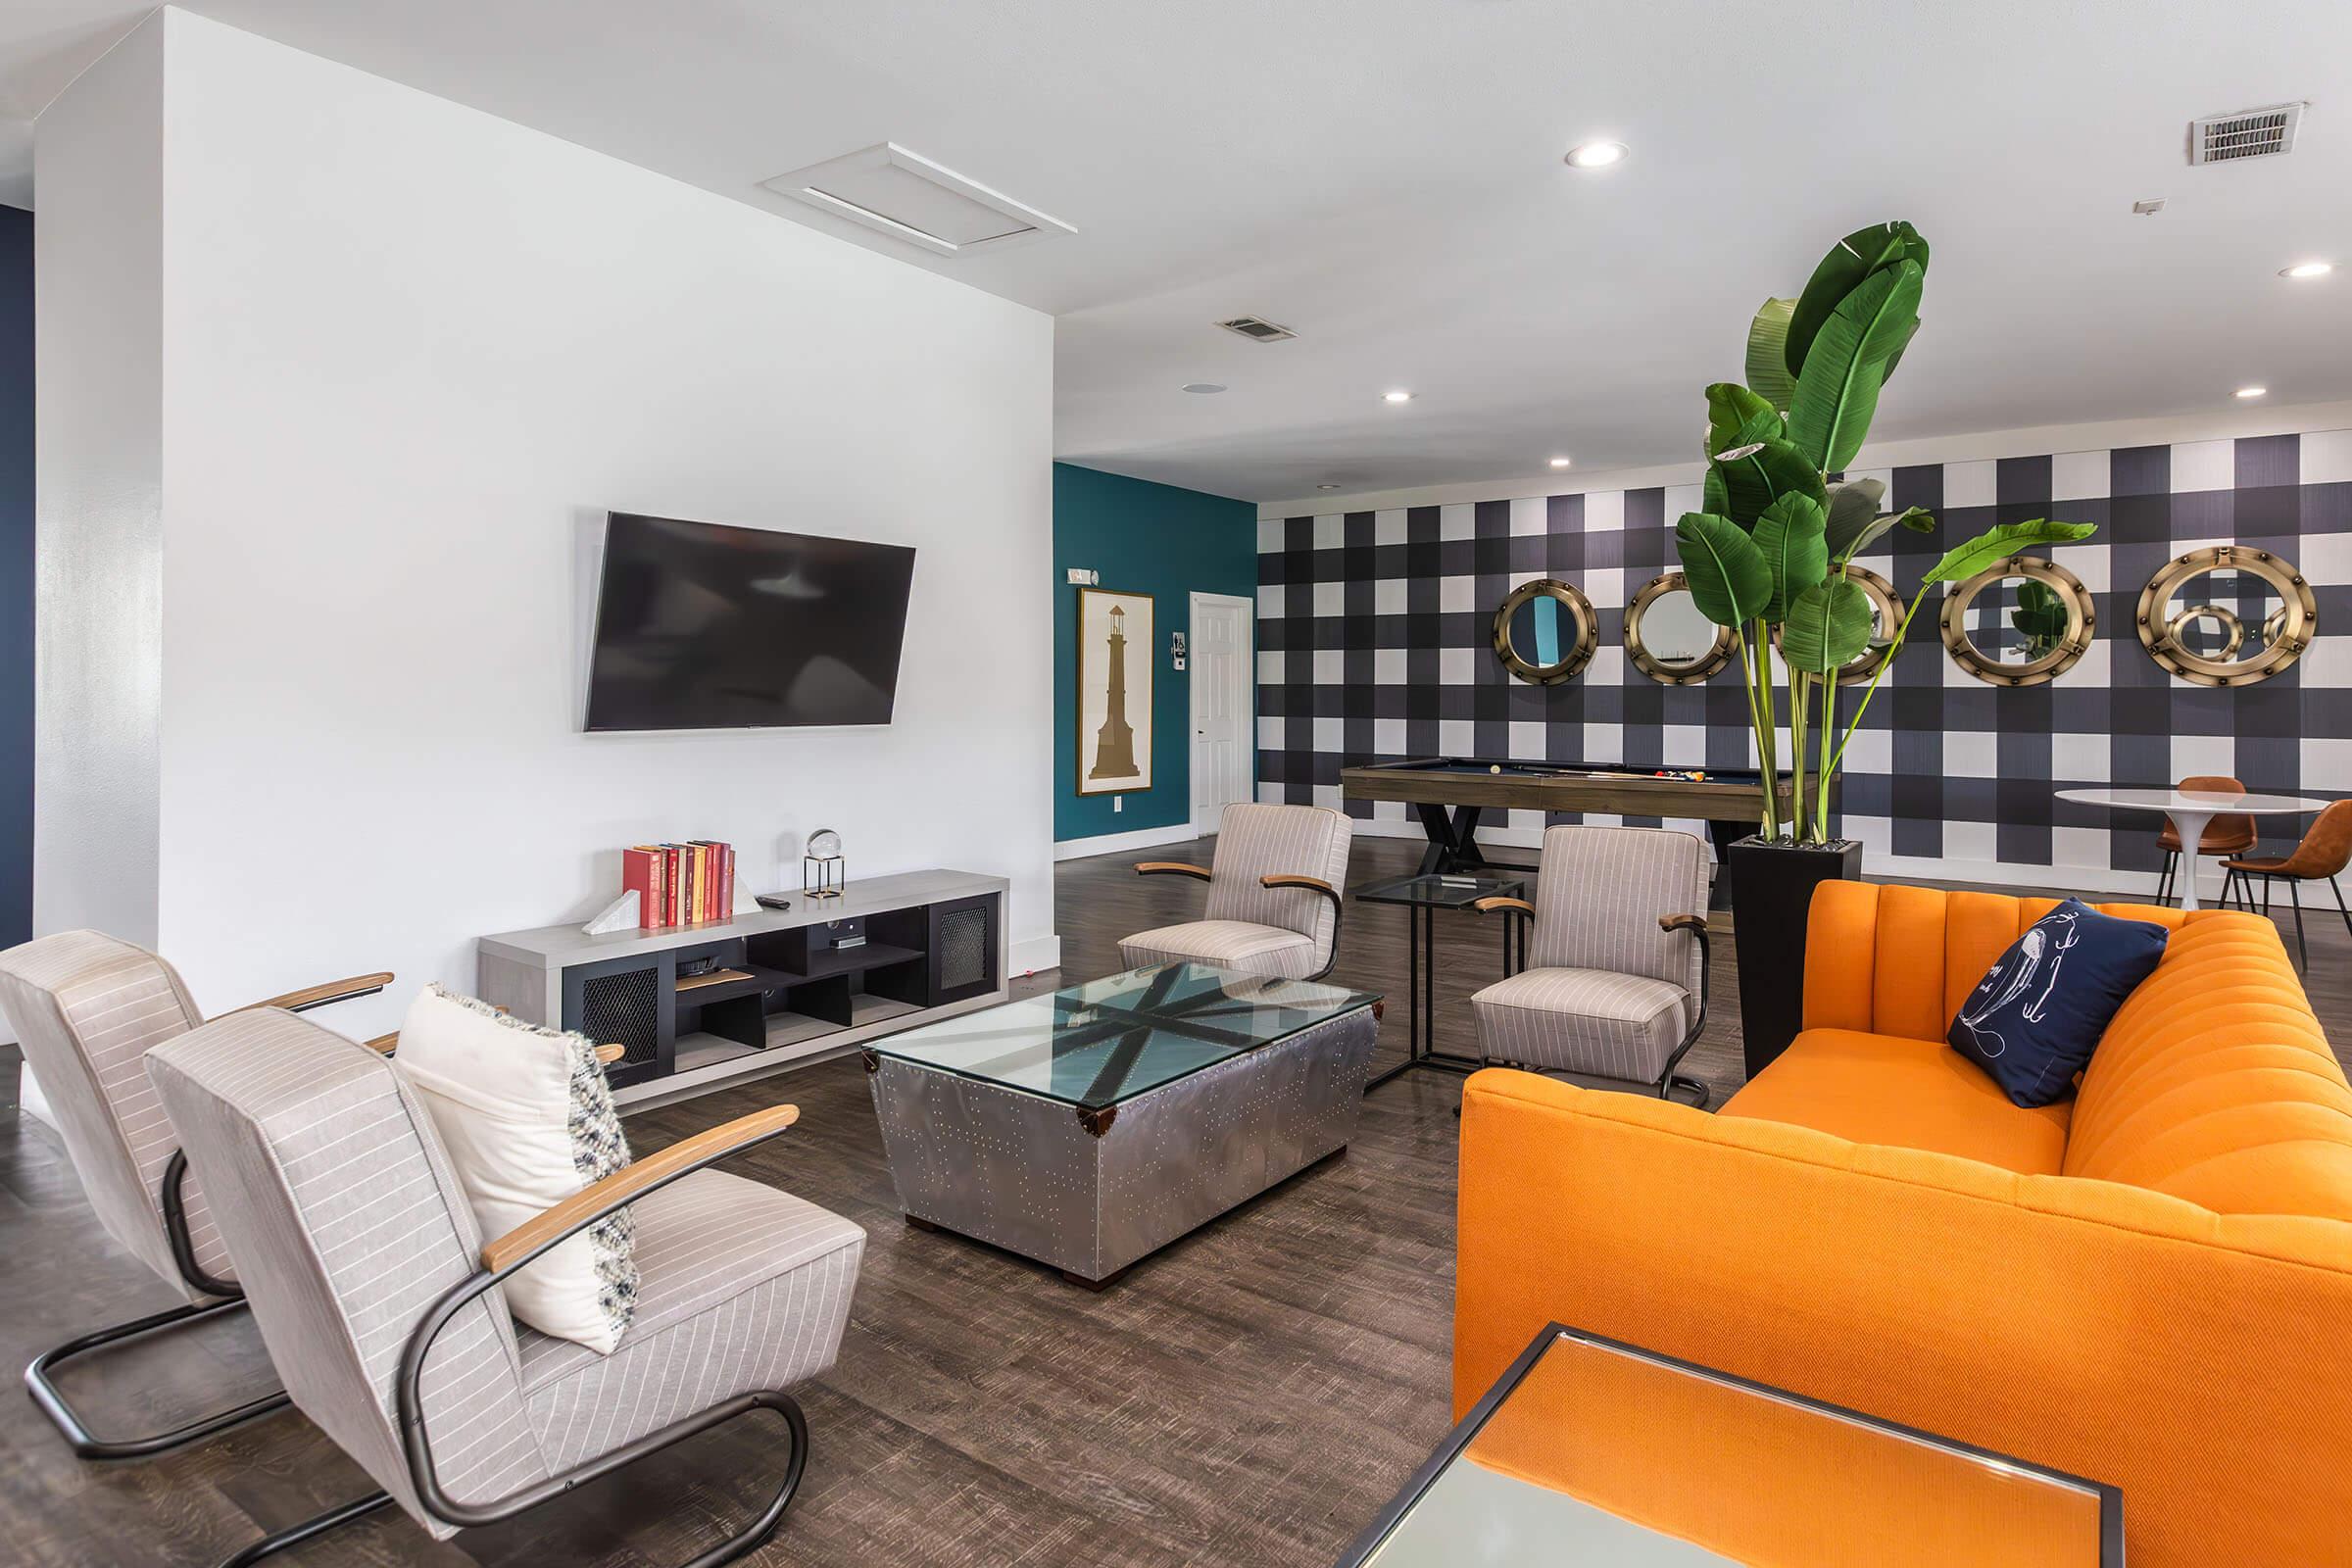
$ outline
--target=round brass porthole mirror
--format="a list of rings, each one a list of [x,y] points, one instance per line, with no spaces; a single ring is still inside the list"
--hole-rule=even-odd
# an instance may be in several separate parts
[[[2135,613],[2138,640],[2160,665],[2185,680],[2212,686],[2233,686],[2263,681],[2294,664],[2316,635],[2316,600],[2305,578],[2287,563],[2270,553],[2238,546],[2212,546],[2190,552],[2160,566],[2141,593]]]
[[[1981,680],[2000,686],[2026,686],[2050,681],[2077,663],[2089,647],[2095,627],[2095,611],[2089,594],[2074,573],[2044,559],[2021,555],[2007,558],[1948,592],[1940,617],[1942,639],[1954,662]]]
[[[1534,684],[1556,684],[1575,677],[1592,659],[1597,640],[1597,621],[1590,602],[1578,588],[1558,579],[1532,580],[1512,590],[1495,611],[1491,639],[1497,658],[1516,677]]]
[[[1701,683],[1727,664],[1738,643],[1733,630],[1713,623],[1696,608],[1684,573],[1675,569],[1653,578],[1637,593],[1625,616],[1624,641],[1629,659],[1638,670],[1662,683],[1678,685]]]
[[[1892,640],[1903,619],[1904,606],[1898,601],[1888,580],[1868,569],[1848,564],[1845,569],[1847,578],[1863,591],[1872,612],[1871,647],[1841,667],[1836,678],[1838,685],[1843,686],[1866,682],[1876,676],[1891,650]],[[1773,634],[1776,650],[1780,645],[1782,628],[1775,626]]]

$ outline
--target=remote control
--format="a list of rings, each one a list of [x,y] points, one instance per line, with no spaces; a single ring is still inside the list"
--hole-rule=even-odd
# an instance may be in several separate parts
[[[779,911],[788,910],[791,906],[791,901],[788,897],[772,894],[756,895],[756,902],[760,907]]]

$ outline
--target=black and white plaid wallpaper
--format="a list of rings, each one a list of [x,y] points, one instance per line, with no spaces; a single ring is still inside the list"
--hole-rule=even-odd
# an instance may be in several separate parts
[[[1892,552],[1858,558],[1907,597],[1942,550],[1993,523],[2045,516],[2099,524],[2091,540],[2047,551],[2095,596],[2096,644],[2055,683],[1998,690],[1962,671],[1941,645],[1932,597],[1845,757],[1841,830],[1866,844],[1866,865],[1904,860],[2079,869],[2120,887],[2157,866],[2152,817],[2124,817],[2053,800],[2054,790],[2076,784],[2163,785],[2195,773],[2233,774],[2255,790],[2328,796],[2352,793],[2352,430],[1856,470],[1886,481],[1890,508],[1928,507],[1940,521],[1935,536],[1894,533]],[[1442,755],[1699,767],[1753,766],[1742,688],[1735,667],[1698,686],[1662,686],[1632,667],[1622,647],[1623,608],[1648,579],[1675,566],[1672,522],[1700,504],[1696,484],[1267,519],[1259,521],[1258,798],[1341,806],[1378,831],[1418,836],[1402,804],[1341,801],[1339,769],[1356,761]],[[2264,548],[2298,565],[2314,587],[2320,635],[2295,667],[2255,687],[2218,690],[2175,679],[2146,657],[2132,626],[2139,590],[2159,564],[2190,548],[2220,542]],[[1579,678],[1548,688],[1515,681],[1490,651],[1491,613],[1513,585],[1543,575],[1576,582],[1599,613],[1599,652]],[[1543,813],[1515,810],[1487,839],[1532,844]],[[1850,716],[1862,688],[1847,687],[1840,711]],[[2303,824],[2283,818],[2274,831],[2290,839]]]

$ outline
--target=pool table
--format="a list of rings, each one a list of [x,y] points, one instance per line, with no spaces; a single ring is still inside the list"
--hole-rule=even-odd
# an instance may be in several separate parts
[[[1481,813],[1489,808],[1705,819],[1708,823],[1719,865],[1728,864],[1728,845],[1754,830],[1762,811],[1762,774],[1754,769],[1676,769],[1605,763],[1537,762],[1495,759],[1437,757],[1364,764],[1342,769],[1342,798],[1405,802],[1413,807],[1431,843],[1422,862],[1423,872],[1454,872],[1490,864],[1474,837]],[[1792,803],[1793,783],[1785,776],[1778,782],[1784,814]],[[1729,889],[1718,876],[1718,899]],[[1834,808],[1838,780],[1831,780]]]

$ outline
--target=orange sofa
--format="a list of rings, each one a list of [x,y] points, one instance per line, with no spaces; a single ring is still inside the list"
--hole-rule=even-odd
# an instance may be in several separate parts
[[[1547,1321],[1560,1321],[2121,1487],[2134,1568],[2352,1563],[2352,1095],[2270,922],[2242,912],[2105,906],[2173,928],[2161,965],[2118,1012],[2070,1103],[2024,1110],[1942,1042],[1952,1013],[1987,966],[2053,901],[1857,883],[1825,883],[1811,907],[1803,1031],[1788,1051],[1715,1113],[1495,1068],[1467,1081],[1462,1123],[1453,1405],[1463,1414]]]

